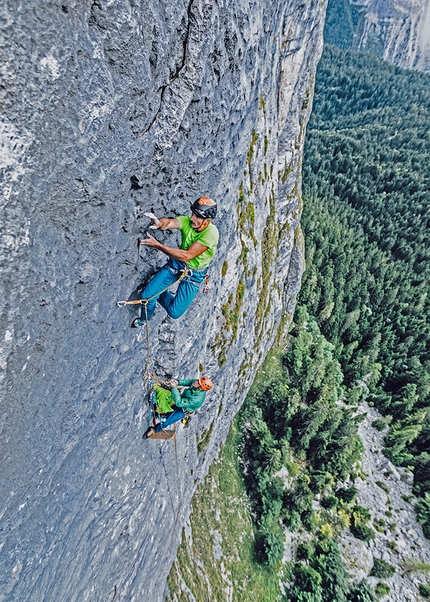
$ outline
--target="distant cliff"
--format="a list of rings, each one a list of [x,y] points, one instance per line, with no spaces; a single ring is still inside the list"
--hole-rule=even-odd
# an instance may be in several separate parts
[[[367,50],[387,60],[402,67],[426,72],[430,72],[430,0],[350,0],[346,3],[342,0],[329,0],[327,12],[327,19],[325,31],[325,41],[345,49]]]
[[[306,124],[312,104],[314,74],[321,53],[325,3],[320,0],[228,3],[206,0],[160,2],[130,1],[30,0],[1,8],[1,26],[4,39],[2,69],[2,222],[0,264],[2,281],[1,318],[2,454],[0,596],[0,601],[160,601],[196,482],[205,475],[282,321],[291,319],[303,269],[303,241],[299,223],[301,214],[301,161]],[[205,193],[219,201],[220,247],[212,268],[209,294],[199,296],[185,316],[174,322],[159,308],[150,324],[151,362],[159,374],[194,375],[201,369],[217,383],[207,402],[186,431],[180,427],[176,443],[141,440],[149,418],[142,375],[147,355],[145,340],[129,327],[137,311],[116,307],[116,300],[127,299],[166,259],[159,253],[144,248],[138,256],[137,239],[149,226],[145,210],[169,216],[189,213],[189,202]],[[155,233],[163,241],[175,245],[173,233]]]

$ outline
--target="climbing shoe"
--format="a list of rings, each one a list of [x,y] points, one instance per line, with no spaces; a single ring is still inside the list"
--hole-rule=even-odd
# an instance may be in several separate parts
[[[191,420],[191,416],[189,415],[185,415],[181,420],[182,425],[183,423],[184,428],[187,428],[189,425]]]
[[[144,326],[145,322],[143,321],[139,318],[135,318],[132,323],[131,326],[133,328],[138,328]]]
[[[155,432],[153,427],[149,427],[145,432],[142,437],[143,439],[147,439],[148,438],[152,435],[155,433],[153,432]]]

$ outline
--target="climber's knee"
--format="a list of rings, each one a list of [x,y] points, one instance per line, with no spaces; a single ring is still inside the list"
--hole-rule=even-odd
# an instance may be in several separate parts
[[[166,308],[166,310],[169,316],[173,319],[177,319],[183,315],[187,309],[188,309],[189,305],[185,306],[177,306],[176,304],[172,304],[170,307]]]

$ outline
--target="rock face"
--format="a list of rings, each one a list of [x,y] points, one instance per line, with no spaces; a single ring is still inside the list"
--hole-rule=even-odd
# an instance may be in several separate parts
[[[40,0],[4,3],[0,11],[3,35],[2,146],[3,181],[1,338],[2,438],[0,601],[160,600],[196,482],[205,475],[282,321],[291,319],[303,269],[303,243],[300,228],[300,166],[306,122],[311,108],[314,74],[321,51],[325,4],[319,0],[235,1],[191,0],[186,7],[183,2]],[[185,377],[205,371],[217,385],[187,430],[179,429],[176,443],[141,440],[149,419],[142,375],[148,357],[145,338],[129,328],[136,311],[117,307],[115,301],[128,298],[166,259],[149,248],[138,253],[137,239],[149,226],[145,210],[161,215],[188,214],[190,200],[207,193],[219,202],[220,247],[212,267],[209,294],[198,296],[189,312],[174,322],[159,308],[149,326],[151,364],[163,375]],[[167,232],[155,236],[174,246],[176,234]]]
[[[402,67],[426,72],[430,72],[430,0],[355,0],[350,2],[353,13],[348,20],[352,29],[354,49],[373,51],[389,62],[396,64]],[[345,3],[332,0],[330,8],[333,12],[333,18],[338,11],[345,12]],[[329,39],[330,43],[337,43],[338,32],[333,39]],[[362,10],[361,18],[357,18],[357,8]]]

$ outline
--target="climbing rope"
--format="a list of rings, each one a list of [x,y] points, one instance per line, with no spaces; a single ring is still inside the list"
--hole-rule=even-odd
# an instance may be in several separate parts
[[[148,427],[155,427],[155,413],[158,413],[158,419],[160,423],[162,431],[169,435],[169,440],[171,437],[172,430],[163,427],[162,415],[157,410],[156,393],[152,387],[149,394],[149,407],[150,405],[149,414]],[[177,433],[176,424],[174,424],[173,432],[175,455],[175,463],[177,487],[179,503],[178,512],[179,513],[182,495],[179,474],[179,467],[177,445],[176,435]],[[148,368],[145,373],[148,377],[162,386],[166,385]],[[145,382],[145,375],[142,376]],[[176,521],[178,516],[177,514]]]
[[[143,380],[143,386],[145,387],[146,380],[150,381],[152,379],[156,381],[161,385],[165,384],[150,370],[151,360],[151,349],[150,344],[147,306],[149,302],[182,281],[188,274],[191,270],[185,267],[181,272],[180,277],[174,282],[147,299],[142,299],[117,302],[118,307],[123,307],[127,305],[143,305],[145,314],[145,323],[146,341],[147,353],[145,370],[142,376]],[[176,437],[176,424],[173,431],[175,450],[175,459],[177,484],[179,495],[179,504],[175,521],[175,526],[178,519],[181,506],[181,500],[182,494],[180,484]],[[156,410],[156,401],[154,404],[153,395],[154,391],[151,390],[149,400],[150,407],[149,418],[149,427],[152,419],[154,422],[154,417]],[[164,433],[172,432],[163,428],[161,416],[158,412],[158,418],[162,429]],[[206,280],[206,288],[208,285],[208,280]]]
[[[147,303],[144,304],[145,318],[146,343],[147,354],[146,359],[145,375],[143,380],[145,385],[145,380],[148,379],[149,381],[149,374],[151,358],[151,354],[149,334],[148,317],[147,307]]]
[[[139,304],[147,305],[148,302],[162,294],[164,292],[168,290],[175,285],[181,282],[188,274],[191,270],[188,268],[184,268],[181,272],[180,277],[174,282],[152,296],[147,299],[141,299],[121,301],[117,301],[117,307],[123,307],[127,305],[141,305]]]
[[[149,333],[148,319],[148,315],[147,306],[149,302],[182,281],[188,274],[191,270],[187,267],[181,270],[181,274],[177,280],[166,287],[162,290],[158,292],[150,297],[146,299],[142,299],[123,301],[118,301],[117,304],[118,307],[123,307],[127,305],[143,305],[145,314],[145,324],[146,336],[147,354],[146,363],[145,374],[143,378],[144,382],[148,379],[149,375],[148,374],[149,368],[151,361],[151,355]]]
[[[175,424],[174,439],[175,456],[176,472],[177,481],[178,497],[179,501],[180,501],[182,497],[182,493],[180,485],[179,471],[178,462],[177,443],[176,438],[176,426]]]

